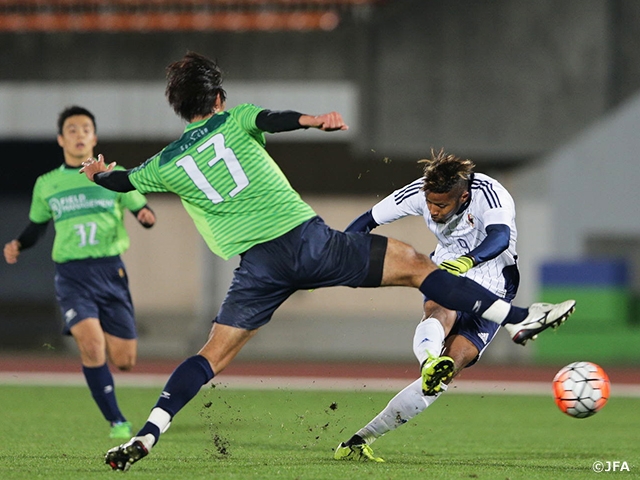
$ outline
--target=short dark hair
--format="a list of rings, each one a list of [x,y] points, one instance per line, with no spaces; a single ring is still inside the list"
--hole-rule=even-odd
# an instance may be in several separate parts
[[[62,135],[64,123],[69,117],[77,115],[83,115],[89,117],[93,123],[94,129],[97,133],[97,127],[94,115],[88,110],[82,107],[76,105],[65,108],[59,115],[57,124],[58,128],[58,134]]]
[[[211,114],[218,95],[223,103],[226,99],[226,93],[222,87],[222,72],[216,62],[189,50],[181,60],[172,63],[166,68],[167,85],[165,91],[165,96],[176,114],[186,121],[190,121],[194,118]]]
[[[475,164],[470,160],[466,159],[462,159],[454,155],[446,153],[443,149],[437,152],[431,149],[431,159],[425,159],[418,161],[425,164],[422,190],[426,192],[439,193],[447,193],[451,191],[455,188],[467,188],[466,182],[471,178]]]

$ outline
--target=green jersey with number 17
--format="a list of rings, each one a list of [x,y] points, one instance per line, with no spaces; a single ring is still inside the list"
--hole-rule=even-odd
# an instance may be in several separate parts
[[[316,215],[312,208],[303,201],[265,149],[264,133],[256,127],[255,120],[262,109],[254,105],[243,104],[187,126],[181,138],[164,148],[161,152],[130,172],[129,179],[139,192],[172,192],[177,194],[209,247],[214,253],[225,259],[246,251],[254,245],[277,238]]]
[[[147,204],[145,197],[138,192],[119,193],[108,190],[95,184],[79,173],[79,169],[67,167],[63,164],[58,168],[42,175],[38,178],[34,187],[29,217],[33,223],[44,223],[54,220],[55,236],[52,252],[52,257],[55,262],[59,263],[90,258],[100,258],[119,255],[129,247],[130,242],[123,223],[123,212],[125,207],[133,211],[137,211]]]

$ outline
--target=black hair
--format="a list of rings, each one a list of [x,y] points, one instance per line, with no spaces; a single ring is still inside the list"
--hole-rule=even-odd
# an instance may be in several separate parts
[[[184,120],[189,121],[197,117],[211,115],[217,98],[223,103],[226,99],[226,93],[222,87],[222,72],[216,62],[190,50],[182,59],[171,64],[166,68],[167,83],[165,95],[174,112]]]
[[[475,164],[470,160],[466,159],[462,159],[454,155],[446,153],[442,148],[438,153],[432,149],[430,159],[419,160],[419,163],[425,163],[422,191],[436,193],[447,193],[458,187],[462,192],[466,188],[468,180],[471,178]]]
[[[65,122],[69,117],[77,115],[83,115],[89,117],[93,123],[94,129],[97,133],[97,127],[94,115],[88,110],[82,107],[74,105],[66,108],[59,114],[57,123],[58,129],[58,134],[62,135],[63,131],[63,127]]]

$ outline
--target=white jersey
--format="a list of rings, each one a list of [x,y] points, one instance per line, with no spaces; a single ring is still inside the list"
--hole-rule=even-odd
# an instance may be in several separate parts
[[[505,267],[515,265],[517,257],[515,246],[517,237],[515,218],[515,204],[509,192],[496,180],[484,174],[474,173],[471,183],[471,199],[469,205],[460,213],[456,214],[447,222],[443,224],[434,222],[431,218],[427,206],[425,194],[422,190],[423,178],[418,179],[402,188],[395,191],[372,208],[373,219],[380,225],[387,224],[409,215],[422,216],[428,227],[436,236],[438,243],[432,259],[437,265],[446,260],[451,260],[468,253],[482,243],[487,236],[486,226],[500,224],[508,225],[510,229],[509,247],[499,255],[470,269],[465,275],[501,297],[506,293],[503,271]]]

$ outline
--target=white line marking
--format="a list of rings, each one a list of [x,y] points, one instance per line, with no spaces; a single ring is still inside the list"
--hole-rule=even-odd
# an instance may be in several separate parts
[[[243,389],[319,390],[358,391],[381,391],[398,392],[412,382],[407,379],[372,378],[317,378],[311,377],[222,375],[211,382],[218,388]],[[452,383],[447,393],[473,394],[538,395],[551,396],[551,382],[532,382],[459,380]],[[0,385],[61,386],[85,386],[85,380],[81,373],[0,372]],[[164,386],[169,376],[168,374],[113,374],[117,387],[139,387],[160,388]],[[624,384],[612,384],[611,397],[640,397],[640,385]]]

